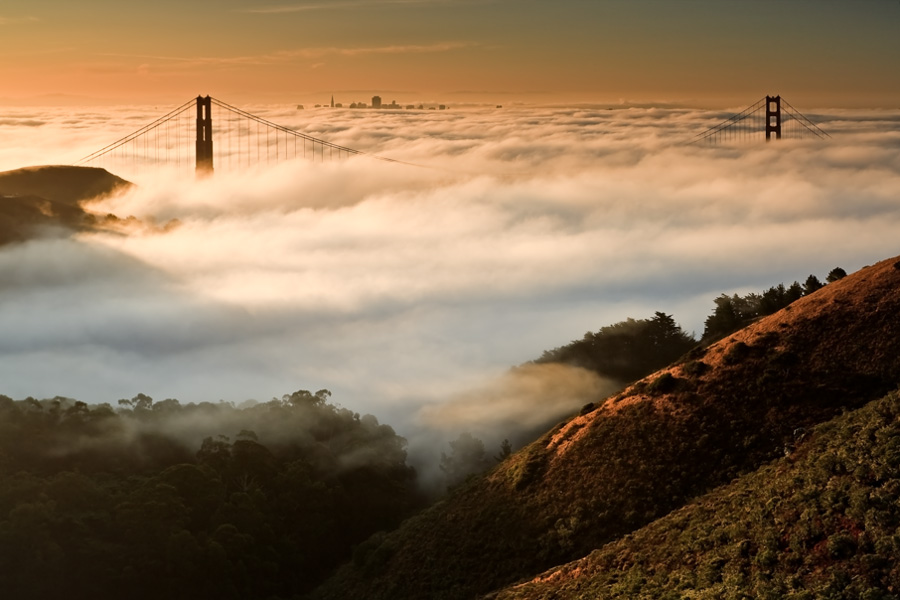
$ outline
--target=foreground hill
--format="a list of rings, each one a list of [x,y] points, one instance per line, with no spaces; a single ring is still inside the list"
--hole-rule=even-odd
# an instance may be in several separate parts
[[[105,169],[65,166],[39,166],[0,173],[0,245],[16,241],[23,241],[48,228],[75,230],[90,228],[95,222],[93,216],[84,211],[81,205],[86,201],[111,194],[132,185],[126,181],[109,173]]]
[[[900,261],[893,259],[872,266],[812,294],[705,349],[694,350],[684,361],[638,382],[614,398],[592,406],[511,457],[484,478],[471,481],[449,498],[405,523],[398,531],[373,538],[358,548],[353,561],[318,591],[318,598],[469,598],[496,590],[552,567],[581,557],[688,503],[692,499],[785,454],[805,429],[884,395],[900,381]]]
[[[546,573],[529,582],[490,596],[494,600],[561,600],[571,598],[679,598],[689,590],[695,598],[753,597],[758,598],[897,598],[887,590],[900,591],[900,540],[896,536],[900,515],[900,393],[895,393],[815,428],[786,456],[595,552],[585,558]]]

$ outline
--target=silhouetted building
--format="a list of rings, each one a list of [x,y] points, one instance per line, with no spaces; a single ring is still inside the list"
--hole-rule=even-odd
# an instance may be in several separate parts
[[[335,106],[334,97],[332,94],[331,101],[331,107],[334,108]]]
[[[376,95],[377,96],[373,96],[372,101],[372,108],[376,108],[377,109],[382,107],[382,101],[381,97]]]

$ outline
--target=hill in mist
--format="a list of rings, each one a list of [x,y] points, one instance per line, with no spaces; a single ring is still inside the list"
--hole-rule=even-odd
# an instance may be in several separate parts
[[[358,547],[353,560],[317,592],[317,598],[473,598],[534,577],[546,569],[585,557],[611,543],[632,544],[644,527],[669,513],[674,519],[696,499],[794,452],[805,443],[804,432],[883,396],[900,384],[900,261],[892,259],[867,268],[819,290],[709,346],[692,351],[680,361],[633,384],[618,395],[591,405],[509,458],[484,477],[472,480],[447,499],[409,520],[396,532],[378,535]],[[833,561],[855,553],[866,522],[850,517],[810,525],[819,528],[799,536],[792,560],[820,550],[823,542]],[[578,577],[578,565],[539,578],[539,583],[506,591],[504,597],[580,597],[588,583]],[[786,541],[779,538],[775,547],[766,535],[789,535],[786,527],[775,527],[734,547],[764,568],[782,563]],[[865,484],[876,485],[865,471],[877,468],[864,457],[894,451],[875,435],[873,449],[861,449],[855,464],[843,455],[835,474],[853,464]],[[820,504],[791,496],[798,512],[820,510],[839,515],[848,506],[839,495],[820,494]],[[655,588],[636,570],[630,598]],[[756,597],[764,592],[748,570],[741,592]],[[796,477],[818,490],[829,482],[809,472]],[[674,553],[667,563],[648,555],[647,561],[658,561],[660,578],[677,560]],[[899,550],[881,546],[878,556],[897,559]],[[741,523],[726,512],[720,518],[733,522],[738,537]],[[817,452],[812,464],[831,460],[825,451]],[[767,476],[741,484],[756,489]],[[685,578],[681,591],[699,583]],[[756,505],[747,507],[761,515],[770,514]],[[555,580],[571,583],[555,592]],[[759,492],[747,501],[762,500],[767,492]],[[652,531],[640,539],[662,539]],[[680,541],[692,545],[692,533]],[[637,555],[626,566],[643,562]],[[710,572],[713,585],[721,575]],[[724,572],[728,562],[715,562]],[[606,573],[601,565],[590,573]],[[677,546],[659,552],[679,552]],[[887,470],[878,477],[895,477]]]
[[[0,173],[0,245],[23,241],[49,231],[66,232],[90,229],[98,225],[96,217],[85,210],[83,204],[90,200],[103,197],[130,187],[130,183],[102,169],[83,167],[61,166],[36,166]]]

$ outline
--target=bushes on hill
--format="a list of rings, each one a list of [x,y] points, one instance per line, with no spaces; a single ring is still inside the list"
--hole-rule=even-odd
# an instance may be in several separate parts
[[[894,393],[815,428],[809,436],[802,434],[787,456],[708,495],[628,536],[606,545],[583,559],[558,568],[532,581],[490,596],[491,600],[589,598],[839,598],[896,600],[900,586],[900,502],[900,393]]]

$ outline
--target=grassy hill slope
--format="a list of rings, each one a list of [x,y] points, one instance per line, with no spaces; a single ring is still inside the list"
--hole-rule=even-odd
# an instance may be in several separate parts
[[[529,582],[490,596],[494,600],[563,600],[571,598],[841,598],[880,599],[895,598],[900,589],[900,454],[900,393],[894,393],[815,428],[786,456],[595,552],[589,556],[546,573]]]
[[[55,228],[74,230],[88,228],[94,224],[94,218],[82,209],[81,202],[111,194],[132,184],[109,173],[103,169],[65,166],[39,166],[0,173],[0,245],[7,243],[29,239],[42,229]]]
[[[784,454],[803,430],[884,395],[900,382],[900,261],[892,259],[864,269],[819,291],[660,372],[655,373],[608,400],[589,407],[505,461],[485,477],[470,481],[449,498],[410,520],[394,533],[374,537],[358,548],[353,561],[318,591],[317,598],[472,598],[583,556],[682,506],[697,497]]]

